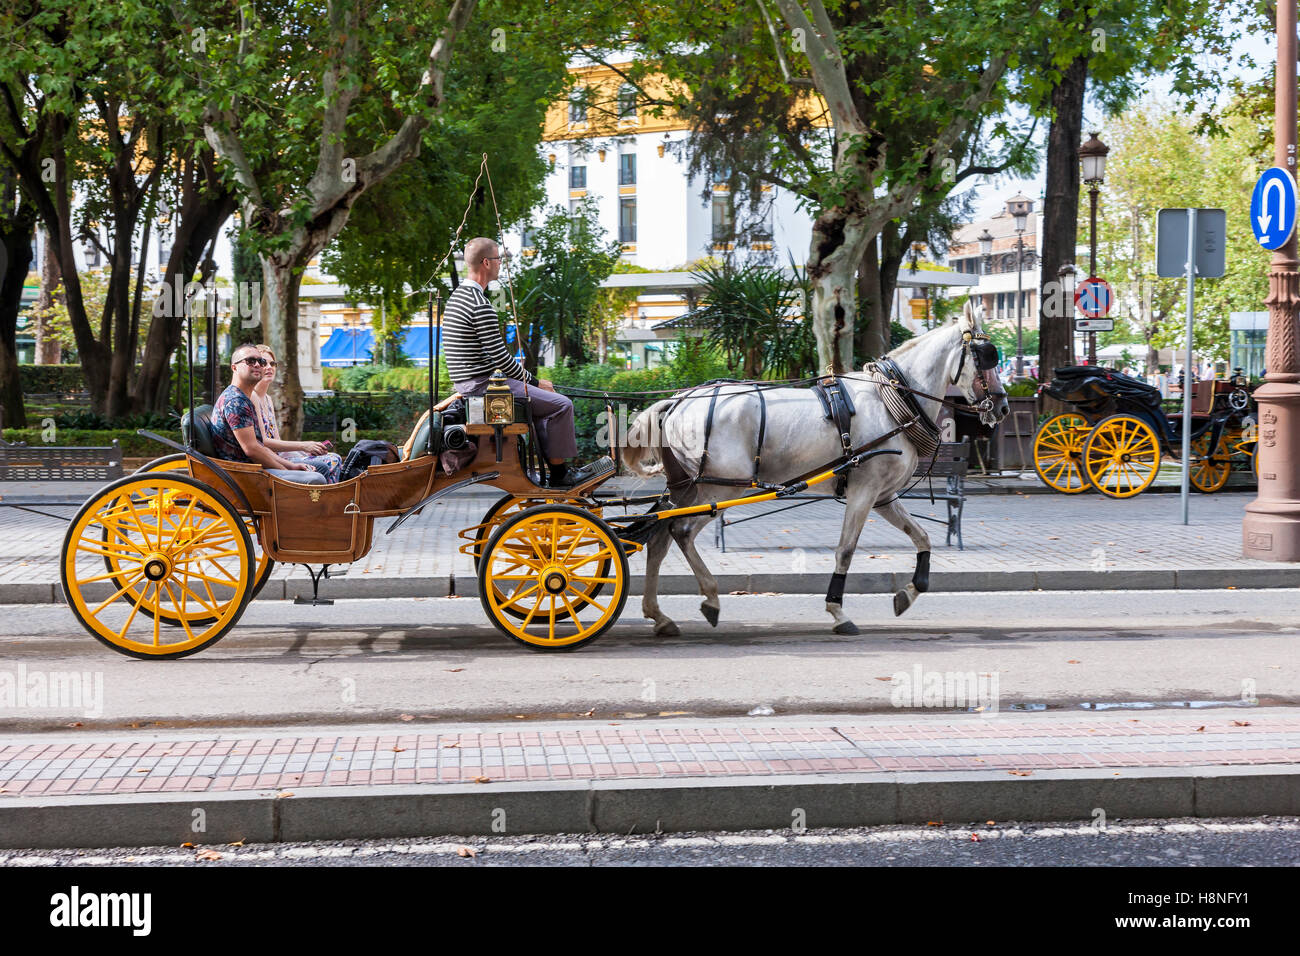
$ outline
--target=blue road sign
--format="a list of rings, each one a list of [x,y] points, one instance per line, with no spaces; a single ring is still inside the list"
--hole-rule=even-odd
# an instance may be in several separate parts
[[[1094,319],[1102,318],[1108,315],[1113,303],[1114,297],[1112,289],[1105,280],[1097,277],[1091,277],[1079,284],[1074,298],[1079,311],[1089,318]]]
[[[1275,250],[1286,244],[1295,229],[1297,210],[1297,185],[1290,172],[1280,167],[1273,167],[1263,173],[1257,182],[1253,192],[1250,210],[1251,225],[1258,242],[1266,249]]]

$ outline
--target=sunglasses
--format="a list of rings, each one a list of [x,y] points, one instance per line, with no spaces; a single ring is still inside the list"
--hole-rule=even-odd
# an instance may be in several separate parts
[[[235,364],[246,363],[250,366],[263,366],[270,364],[267,360],[259,356],[250,356],[233,363]]]

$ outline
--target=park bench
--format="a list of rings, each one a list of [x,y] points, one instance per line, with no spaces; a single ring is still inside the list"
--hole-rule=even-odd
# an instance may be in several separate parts
[[[7,442],[0,438],[0,481],[107,481],[123,477],[122,451],[116,440],[108,447],[67,447]]]
[[[930,480],[940,478],[945,479],[943,488],[933,487],[933,500],[946,502],[947,518],[938,518],[912,513],[913,517],[941,524],[947,528],[946,545],[950,547],[955,534],[959,550],[964,550],[961,531],[961,521],[965,497],[964,484],[970,461],[970,440],[955,443],[941,443],[932,465],[929,459],[918,463],[918,468],[907,488],[897,497],[907,500],[932,500]],[[781,500],[795,503],[742,518],[729,519],[724,512],[719,512],[715,526],[715,547],[726,553],[725,527],[772,515],[816,501],[844,501],[832,495],[795,495]]]

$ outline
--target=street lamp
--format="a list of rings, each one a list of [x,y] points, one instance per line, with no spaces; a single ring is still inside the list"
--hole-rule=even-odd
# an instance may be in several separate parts
[[[1027,222],[1031,204],[1029,200],[1020,196],[1007,200],[1007,211],[1013,218],[1017,235],[1016,255],[1017,289],[1016,312],[1017,336],[1016,375],[1017,380],[1024,378],[1024,360],[1022,319],[1023,301],[1023,269],[1025,264],[1023,236],[1027,228]],[[1034,253],[1030,252],[1029,265],[1033,263]]]
[[[1083,171],[1083,181],[1089,185],[1090,205],[1090,253],[1089,278],[1096,277],[1096,251],[1097,247],[1096,232],[1097,208],[1100,187],[1104,180],[1105,161],[1110,149],[1098,137],[1095,131],[1090,133],[1090,139],[1080,147],[1079,155]],[[1089,332],[1089,355],[1088,364],[1096,366],[1096,332]]]

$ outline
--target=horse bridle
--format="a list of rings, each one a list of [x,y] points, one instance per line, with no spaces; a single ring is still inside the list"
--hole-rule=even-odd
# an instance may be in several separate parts
[[[993,392],[989,387],[984,373],[997,367],[1000,357],[997,347],[991,342],[990,336],[982,332],[963,331],[962,335],[961,354],[958,366],[950,383],[955,385],[960,377],[969,352],[975,371],[975,379],[986,395],[973,407],[980,413],[991,412],[996,398],[1006,398],[1005,391]]]

